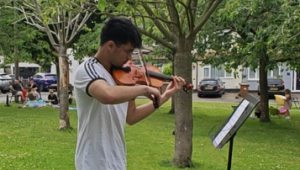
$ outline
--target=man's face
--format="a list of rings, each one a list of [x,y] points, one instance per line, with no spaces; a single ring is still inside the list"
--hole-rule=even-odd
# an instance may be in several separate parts
[[[131,60],[131,56],[133,51],[134,51],[134,48],[131,43],[126,43],[128,44],[124,44],[120,46],[116,46],[116,44],[115,43],[115,47],[112,53],[113,54],[112,57],[111,61],[114,66],[121,67],[126,63],[127,63],[128,60]]]

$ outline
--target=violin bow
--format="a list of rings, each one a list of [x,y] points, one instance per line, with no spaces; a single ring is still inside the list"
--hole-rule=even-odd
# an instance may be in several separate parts
[[[151,80],[146,77],[150,77],[149,76],[148,70],[147,70],[145,61],[141,51],[141,49],[139,49],[138,52],[139,59],[142,66],[143,69],[144,67],[145,72],[145,76],[146,78],[145,79],[148,86],[151,86]]]
[[[141,64],[145,71],[145,79],[148,86],[149,86],[153,85],[151,83],[151,79],[149,78],[148,80],[148,77],[150,77],[149,73],[147,69],[145,61],[143,56],[142,53],[141,49],[139,47],[138,52],[139,59],[141,63]],[[155,101],[153,101],[153,105],[155,109],[159,108],[158,101],[157,102],[157,97],[155,96],[154,95]]]

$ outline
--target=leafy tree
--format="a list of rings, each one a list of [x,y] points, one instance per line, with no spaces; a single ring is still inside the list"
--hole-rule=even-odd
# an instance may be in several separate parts
[[[258,0],[230,0],[223,4],[218,12],[214,13],[206,27],[202,33],[198,38],[196,45],[203,56],[206,49],[211,49],[216,51],[216,56],[208,57],[203,63],[209,63],[216,66],[220,64],[227,63],[227,67],[233,68],[237,69],[240,64],[245,68],[249,67],[253,69],[259,68],[259,80],[261,96],[262,114],[260,122],[270,122],[269,111],[267,77],[267,71],[276,68],[278,64],[284,62],[292,68],[299,67],[299,47],[297,38],[298,34],[298,26],[299,14],[298,9],[290,5],[287,0],[262,1]]]
[[[59,125],[59,129],[64,130],[62,129],[72,128],[70,123],[68,109],[68,99],[69,69],[68,57],[66,53],[68,48],[71,47],[74,40],[81,30],[82,30],[90,16],[97,10],[96,5],[98,4],[94,1],[90,1],[76,0],[71,1],[63,0],[58,1],[56,0],[10,0],[16,4],[13,6],[7,6],[7,8],[11,8],[23,13],[26,24],[33,26],[46,33],[51,44],[58,54],[59,72],[58,71],[59,81],[60,112],[59,116],[60,120]]]
[[[23,15],[20,13],[10,9],[4,8],[0,8],[0,51],[5,57],[5,63],[16,63],[15,70],[16,77],[19,77],[18,63],[26,61],[33,62],[39,61],[37,63],[50,68],[50,64],[52,51],[49,47],[49,45],[43,38],[44,34],[40,32],[36,29],[27,25],[22,22]],[[0,2],[0,7],[5,5],[4,2]],[[39,57],[43,57],[45,58],[42,63]]]
[[[151,38],[156,42],[170,50],[174,56],[173,62],[174,66],[174,74],[184,78],[188,84],[192,79],[192,73],[191,65],[192,59],[191,52],[197,34],[205,24],[209,17],[223,0],[210,0],[206,1],[200,0],[188,0],[184,1],[180,0],[159,0],[147,1],[143,0],[137,1],[129,1],[121,0],[116,3],[108,3],[106,9],[109,13],[109,15],[118,15],[131,17],[133,21],[138,27],[139,31],[143,34]],[[184,92],[175,93],[175,111],[176,109],[175,118],[176,133],[175,138],[175,151],[173,161],[173,163],[179,167],[192,167],[192,136],[193,132],[192,109],[192,93],[185,94]]]
[[[164,67],[163,74],[168,75],[173,75],[172,72],[173,72],[172,65],[173,64],[168,64],[168,65]]]
[[[73,44],[75,45],[73,47],[74,51],[74,55],[76,59],[80,60],[85,57],[89,56],[93,56],[97,51],[99,47],[100,43],[100,39],[99,38],[102,26],[102,24],[97,24],[93,27],[91,28],[87,28],[86,26],[85,31],[88,33],[84,34],[80,35],[80,36],[77,42]]]

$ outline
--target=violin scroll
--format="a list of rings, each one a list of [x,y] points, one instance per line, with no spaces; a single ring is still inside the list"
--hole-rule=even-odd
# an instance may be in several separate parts
[[[193,84],[190,83],[183,86],[183,92],[184,90],[187,94],[188,90],[189,90],[193,88]]]

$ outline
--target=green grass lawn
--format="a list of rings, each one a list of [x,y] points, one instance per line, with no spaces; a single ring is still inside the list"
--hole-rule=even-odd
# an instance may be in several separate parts
[[[27,108],[19,109],[15,103],[12,107],[5,107],[2,102],[0,105],[0,170],[70,170],[74,169],[74,156],[76,141],[77,118],[76,111],[70,111],[72,125],[74,130],[58,131],[58,116],[59,110],[51,107],[37,108]],[[295,170],[300,169],[300,111],[294,108],[291,112],[291,120],[286,120],[281,117],[272,117],[272,123],[260,123],[258,119],[249,117],[239,130],[234,140],[232,163],[232,170]],[[168,114],[170,103],[166,103],[155,114],[133,126],[127,126],[126,131],[128,166],[128,170],[177,170],[171,163],[174,152],[174,137],[172,134],[174,127],[174,115]],[[220,127],[232,112],[231,103],[210,103],[194,102],[193,107],[194,128],[193,145],[193,155],[192,159],[194,167],[190,169],[201,170],[223,170],[227,169],[227,161],[229,144],[227,144],[220,150],[216,149],[212,144],[208,134],[214,126]],[[145,100],[138,100],[139,104],[147,101]]]

